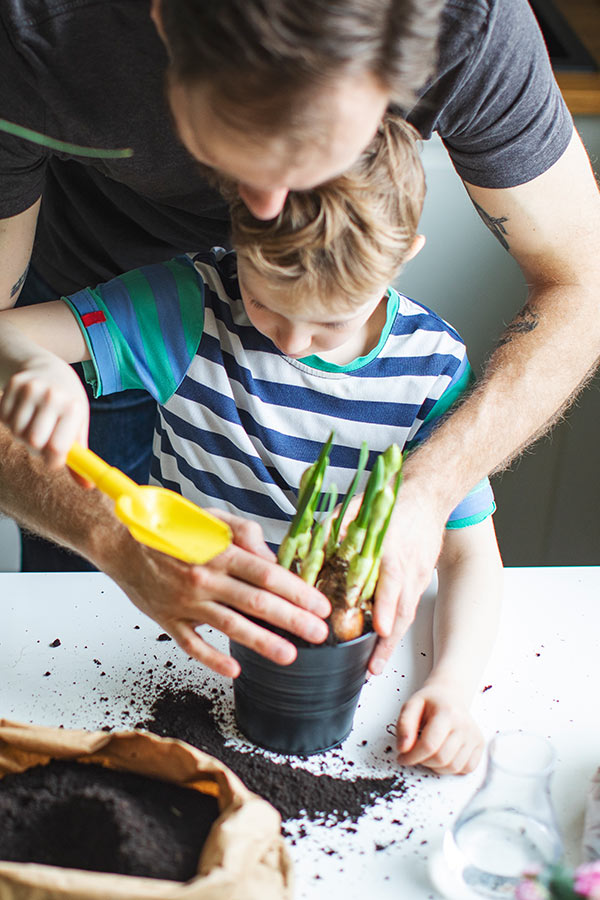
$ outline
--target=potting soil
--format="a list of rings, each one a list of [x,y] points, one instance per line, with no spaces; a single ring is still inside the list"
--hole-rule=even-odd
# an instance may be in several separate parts
[[[219,815],[218,800],[197,791],[133,773],[110,770],[98,765],[53,760],[47,765],[33,767],[20,774],[9,774],[0,780],[0,859],[15,862],[33,862],[86,870],[185,881],[194,877],[202,848],[212,824]]]
[[[396,773],[382,777],[355,776],[343,778],[323,773],[317,775],[287,762],[277,762],[257,750],[245,752],[228,745],[216,722],[212,700],[191,690],[166,687],[154,702],[148,719],[137,724],[162,736],[173,737],[183,740],[219,759],[240,777],[246,786],[270,802],[280,813],[284,821],[303,818],[312,821],[322,820],[330,824],[342,821],[354,822],[381,797],[398,797],[404,793],[407,786],[402,776]]]

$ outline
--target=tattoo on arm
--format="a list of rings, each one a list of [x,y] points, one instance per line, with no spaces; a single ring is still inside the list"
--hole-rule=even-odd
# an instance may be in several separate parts
[[[505,250],[510,250],[507,238],[508,234],[504,224],[508,221],[508,217],[493,217],[471,198],[474,206],[482,220],[492,233],[498,240]]]
[[[10,297],[12,298],[19,293],[25,281],[29,268],[29,263],[25,270],[22,274],[18,280],[12,287],[10,293]]]
[[[497,343],[497,348],[510,343],[515,335],[525,334],[535,330],[539,323],[539,315],[527,305],[517,314],[515,318],[507,327]]]

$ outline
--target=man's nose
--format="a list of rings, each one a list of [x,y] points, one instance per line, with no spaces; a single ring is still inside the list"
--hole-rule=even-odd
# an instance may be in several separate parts
[[[263,220],[267,220],[275,218],[283,208],[288,192],[288,188],[280,188],[268,191],[264,190],[259,190],[240,183],[238,187],[239,195],[250,211],[257,219]]]

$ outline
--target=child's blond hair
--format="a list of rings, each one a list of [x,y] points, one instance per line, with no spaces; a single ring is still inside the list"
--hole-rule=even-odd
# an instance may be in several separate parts
[[[291,304],[309,296],[326,301],[329,295],[346,296],[349,305],[361,304],[378,289],[394,280],[408,255],[416,235],[425,193],[425,178],[419,154],[419,137],[415,129],[399,117],[387,114],[371,143],[358,160],[346,173],[312,190],[290,192],[282,211],[275,219],[268,221],[257,220],[249,211],[232,186],[222,186],[231,208],[233,245],[239,258],[243,258],[257,273],[276,285],[286,288]]]

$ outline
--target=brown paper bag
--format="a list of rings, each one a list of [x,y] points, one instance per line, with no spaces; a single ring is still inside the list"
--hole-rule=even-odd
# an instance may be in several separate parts
[[[196,877],[185,883],[164,880],[85,871],[30,863],[0,862],[0,900],[157,900],[290,900],[292,893],[291,865],[280,834],[280,815],[270,804],[246,788],[237,776],[218,760],[181,741],[142,732],[111,733],[79,731],[29,725],[0,719],[0,777],[57,759],[92,763],[161,779],[217,796],[220,812],[202,849]]]

